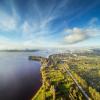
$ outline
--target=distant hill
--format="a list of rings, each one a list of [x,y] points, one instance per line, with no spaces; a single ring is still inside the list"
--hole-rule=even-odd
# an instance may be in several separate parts
[[[0,52],[34,52],[39,51],[41,50],[0,50]]]

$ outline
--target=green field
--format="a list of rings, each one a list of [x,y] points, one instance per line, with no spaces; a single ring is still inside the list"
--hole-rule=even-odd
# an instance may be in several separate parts
[[[91,100],[99,100],[100,96],[100,62],[100,57],[98,56],[82,56],[84,55],[80,56],[67,55],[55,54],[57,55],[52,55],[47,59],[43,61],[42,59],[41,75],[42,73],[42,85],[40,89],[32,100],[68,100],[88,100],[88,98]],[[83,90],[79,89],[80,86],[82,89]],[[79,87],[78,86],[79,84]]]

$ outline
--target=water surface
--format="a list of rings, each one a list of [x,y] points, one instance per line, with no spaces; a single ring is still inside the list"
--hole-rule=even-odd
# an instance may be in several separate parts
[[[28,100],[34,95],[41,85],[41,81],[40,66],[41,66],[39,62],[33,61],[28,60],[28,56],[33,55],[40,55],[45,56],[45,54],[41,54],[40,52],[0,52],[0,100]]]

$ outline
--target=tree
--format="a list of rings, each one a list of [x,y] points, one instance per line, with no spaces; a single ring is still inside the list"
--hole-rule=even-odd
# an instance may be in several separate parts
[[[56,93],[54,85],[52,85],[50,89],[53,96],[53,100],[56,100]]]

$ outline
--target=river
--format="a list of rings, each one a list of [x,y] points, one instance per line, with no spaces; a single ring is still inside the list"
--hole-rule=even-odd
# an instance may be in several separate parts
[[[40,63],[36,61],[32,61],[28,60],[28,56],[34,55],[45,56],[46,56],[46,53],[36,52],[0,52],[0,100],[30,100],[30,98],[34,95],[41,85],[41,79],[40,68],[41,64]]]

